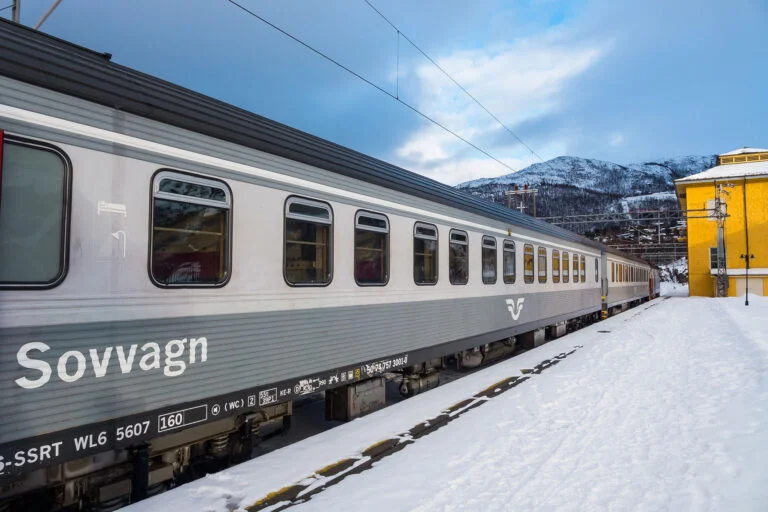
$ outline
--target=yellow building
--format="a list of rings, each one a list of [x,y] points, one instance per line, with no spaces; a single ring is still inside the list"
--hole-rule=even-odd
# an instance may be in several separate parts
[[[683,211],[688,212],[687,235],[689,266],[689,289],[692,296],[716,296],[716,278],[718,271],[718,218],[723,219],[724,260],[728,285],[727,296],[744,296],[748,284],[749,294],[768,295],[768,149],[743,148],[718,156],[716,167],[675,181],[676,192]],[[746,255],[750,256],[747,269]],[[719,199],[721,208],[715,208]]]

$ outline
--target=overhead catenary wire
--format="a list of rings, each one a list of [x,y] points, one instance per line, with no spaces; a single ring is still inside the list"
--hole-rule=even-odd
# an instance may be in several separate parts
[[[395,95],[369,80],[364,77],[350,68],[342,64],[328,55],[274,24],[235,0],[226,0],[226,1],[259,20],[287,37],[291,39],[323,58],[344,70],[382,93],[393,99],[412,111],[473,148],[512,172],[517,172],[517,170],[489,153],[485,150],[455,132],[415,107],[399,98],[399,92]]]
[[[0,12],[4,11],[13,7],[16,4],[11,4],[5,7],[0,8]]]
[[[537,153],[516,134],[509,128],[495,115],[487,108],[474,96],[431,57],[397,27],[368,0],[364,0],[367,5],[372,9],[394,29],[398,33],[398,42],[400,35],[415,48],[438,69],[490,116],[505,130],[511,135],[532,154],[543,162],[545,160]]]

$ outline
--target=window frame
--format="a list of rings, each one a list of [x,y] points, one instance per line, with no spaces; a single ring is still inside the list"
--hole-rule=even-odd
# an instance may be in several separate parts
[[[469,260],[470,262],[469,253],[470,247],[469,238],[469,234],[465,231],[453,228],[449,231],[448,250],[449,280],[449,284],[460,286],[467,285],[469,281],[470,267]],[[451,260],[451,244],[466,245],[466,261],[467,275],[465,281],[453,281],[450,274]],[[454,243],[453,238],[454,233],[464,235],[466,241],[462,242],[458,241]]]
[[[163,289],[206,288],[221,288],[227,285],[231,278],[233,271],[232,258],[234,214],[233,194],[230,187],[224,180],[169,168],[160,168],[152,176],[150,182],[150,206],[148,235],[149,239],[148,246],[147,268],[150,281],[157,287]],[[226,255],[224,262],[226,273],[225,279],[218,283],[212,284],[199,283],[167,284],[157,281],[152,273],[154,227],[155,199],[174,200],[181,202],[180,197],[189,197],[188,203],[221,208],[223,204],[228,210],[227,228],[226,229],[227,241],[225,245]],[[166,177],[199,185],[212,186],[223,190],[227,198],[226,203],[159,191],[160,182]]]
[[[414,224],[412,236],[412,249],[411,256],[413,281],[418,286],[435,286],[439,281],[439,231],[436,225],[420,221],[415,221]],[[426,282],[420,283],[416,281],[416,267],[414,259],[416,255],[415,244],[416,238],[431,240],[435,240],[436,244],[435,251],[435,278],[434,282]],[[417,228],[420,226],[433,228],[435,232],[434,238],[417,234]]]
[[[560,250],[556,249],[552,249],[552,282],[556,284],[560,282],[560,277],[561,257]],[[557,262],[557,270],[555,267],[555,262]]]
[[[391,243],[391,225],[388,217],[386,214],[360,209],[355,212],[354,222],[353,247],[353,276],[357,285],[363,287],[382,287],[388,284],[390,277],[390,257],[391,253],[390,249]],[[380,283],[362,283],[358,280],[357,271],[357,258],[356,233],[358,229],[374,232],[386,234],[386,250],[384,251],[385,261],[385,271],[386,279]],[[380,228],[369,226],[358,227],[358,221],[361,214],[373,218],[378,217],[386,222],[387,227],[385,232]]]
[[[536,255],[537,265],[538,269],[536,273],[537,279],[538,284],[547,284],[549,275],[548,270],[548,254],[546,246],[540,246],[537,248]],[[542,277],[542,266],[543,268],[544,275]],[[542,256],[544,260],[544,264],[542,265]]]
[[[66,279],[69,269],[69,258],[70,246],[73,168],[72,162],[66,152],[57,146],[48,143],[9,134],[5,131],[0,138],[0,144],[8,143],[31,148],[35,148],[53,153],[60,157],[64,165],[64,178],[62,200],[62,219],[60,228],[61,236],[59,264],[58,271],[54,278],[46,282],[35,283],[12,281],[0,282],[0,290],[48,290],[57,287]],[[0,148],[0,153],[4,153],[4,148]],[[0,169],[0,177],[2,174],[2,169]],[[0,159],[0,165],[2,165],[2,159]],[[0,195],[3,191],[0,187]]]
[[[481,279],[483,284],[490,285],[496,284],[498,279],[498,246],[496,238],[493,236],[487,235],[483,235],[481,242]],[[492,281],[486,279],[483,273],[483,253],[485,249],[493,249],[494,259],[494,275]],[[494,246],[486,245],[486,241],[492,241]]]
[[[594,258],[595,264],[595,281],[596,283],[599,282],[599,258]]]
[[[535,265],[536,261],[536,255],[533,244],[524,244],[523,259],[523,275],[525,284],[532,284],[535,282],[536,274],[536,269]],[[526,274],[526,257],[529,256],[527,251],[530,247],[530,253],[532,266],[530,280]]]
[[[570,253],[564,250],[561,254],[561,277],[562,283],[566,284],[570,282]]]
[[[584,254],[580,254],[580,282],[582,283],[586,283],[587,279],[586,278],[586,258]]]
[[[502,280],[504,284],[515,284],[516,280],[517,271],[516,258],[516,245],[514,240],[510,239],[504,239],[502,245]],[[512,254],[512,258],[514,263],[514,267],[515,271],[512,275],[511,280],[507,280],[507,276],[505,272],[506,265],[505,264],[505,255],[508,253]],[[511,243],[511,250],[507,250],[507,243]]]
[[[580,255],[574,251],[571,256],[572,261],[576,268],[572,267],[573,283],[580,283],[579,263],[580,259]]]
[[[335,214],[332,205],[326,201],[292,194],[285,198],[283,209],[283,222],[282,269],[284,281],[288,286],[300,288],[305,287],[324,287],[328,286],[333,282],[334,274],[334,220]],[[313,222],[330,226],[329,230],[328,251],[329,278],[327,282],[323,283],[293,283],[288,280],[286,273],[287,243],[287,222],[289,218],[296,220],[302,220],[308,222]],[[308,206],[314,206],[317,204],[325,205],[329,211],[329,222],[318,222],[316,218],[299,214],[288,217],[289,205],[293,203],[304,204]]]

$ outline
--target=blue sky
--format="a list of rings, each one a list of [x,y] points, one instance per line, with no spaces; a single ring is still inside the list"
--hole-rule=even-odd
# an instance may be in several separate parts
[[[546,160],[564,154],[628,163],[681,155],[725,152],[740,146],[768,147],[768,0],[611,0],[438,1],[370,0],[375,5]],[[127,2],[96,0],[64,0],[42,29],[46,32],[96,50],[112,52],[114,61],[146,72],[449,184],[508,173],[508,169],[472,149],[394,101],[223,0],[134,0]],[[398,69],[396,32],[361,0],[241,0],[243,4],[394,94],[398,75],[400,97],[475,143],[516,170],[537,160],[401,38]],[[52,0],[22,0],[22,23],[33,26]]]

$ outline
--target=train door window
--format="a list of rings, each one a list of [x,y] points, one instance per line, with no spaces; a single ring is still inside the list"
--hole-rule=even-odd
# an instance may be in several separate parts
[[[504,240],[503,251],[503,279],[504,283],[509,284],[515,283],[516,277],[516,260],[515,243],[511,240]]]
[[[71,166],[65,154],[51,146],[6,137],[0,132],[0,234],[0,287],[23,288],[49,288],[61,283],[66,273],[67,259],[68,217],[71,174]]]
[[[586,259],[584,255],[580,255],[580,279],[582,283],[586,283]]]
[[[547,251],[545,247],[538,247],[538,283],[547,283]]]
[[[231,221],[231,193],[227,185],[222,181],[171,171],[159,171],[153,179],[153,200],[150,257],[151,278],[156,285],[164,287],[179,287],[220,286],[226,283],[230,275]]]
[[[354,273],[357,284],[362,286],[371,285],[384,285],[388,282],[389,274],[389,225],[387,217],[383,215],[364,211],[357,211],[355,219],[355,261]]]
[[[286,282],[293,286],[320,286],[329,284],[332,279],[332,258],[331,254],[332,238],[333,213],[330,205],[324,202],[298,197],[291,197],[286,201],[285,212],[285,246],[284,273]]]
[[[449,280],[451,284],[458,285],[462,285],[467,284],[468,280],[469,267],[468,252],[468,236],[465,231],[451,230],[449,236]]]
[[[568,252],[563,252],[562,259],[562,283],[569,283],[569,269],[570,265],[569,254]]]
[[[579,280],[579,255],[577,254],[573,254],[572,257],[572,266],[573,282],[578,284]]]
[[[560,283],[560,254],[559,250],[552,250],[552,269],[553,283]]]
[[[524,282],[528,284],[533,283],[534,279],[534,247],[530,244],[524,244]]]
[[[599,261],[596,257],[594,261],[595,273],[595,282],[599,282]]]
[[[438,234],[437,227],[433,225],[417,222],[414,226],[414,280],[416,284],[423,285],[429,285],[436,284],[438,279],[437,257],[438,243]]]
[[[495,284],[497,280],[497,261],[496,238],[489,236],[483,236],[482,241],[482,252],[481,256],[482,264],[482,279],[484,284]]]

